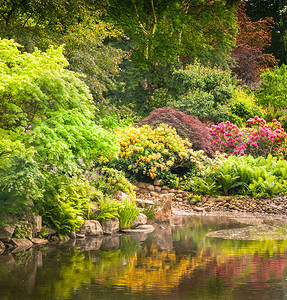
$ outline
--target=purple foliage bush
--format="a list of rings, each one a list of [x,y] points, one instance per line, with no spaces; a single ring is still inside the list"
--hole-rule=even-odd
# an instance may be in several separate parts
[[[159,108],[152,111],[149,116],[144,119],[136,125],[142,126],[146,124],[154,128],[158,127],[159,125],[163,123],[167,124],[171,127],[175,128],[177,133],[181,138],[186,139],[192,144],[192,150],[203,150],[208,157],[214,157],[216,148],[213,143],[213,139],[206,125],[199,120],[176,109],[173,109],[169,107],[165,107],[163,108]]]

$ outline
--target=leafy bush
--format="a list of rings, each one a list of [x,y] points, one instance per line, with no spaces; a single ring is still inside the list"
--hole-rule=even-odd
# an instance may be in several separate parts
[[[174,129],[165,124],[163,124],[154,129],[147,125],[143,125],[142,127],[131,127],[117,130],[118,141],[120,146],[119,158],[111,161],[106,165],[122,169],[128,174],[141,178],[142,177],[154,179],[156,177],[160,178],[160,175],[162,171],[170,170],[170,168],[178,165],[184,165],[190,168],[202,168],[201,164],[206,158],[201,151],[196,152],[190,148],[191,144],[186,140],[181,139]]]
[[[212,125],[210,129],[211,134],[214,136],[214,143],[220,151],[230,154],[238,154],[242,155],[246,154],[250,154],[255,157],[262,156],[266,157],[269,154],[273,154],[281,157],[285,157],[286,139],[287,135],[281,126],[280,122],[274,119],[272,123],[268,125],[264,119],[255,116],[246,121],[248,128],[241,130],[235,125],[228,121],[225,123],[221,123],[217,125]]]
[[[65,235],[72,231],[74,231],[83,223],[83,216],[87,209],[88,202],[92,201],[94,196],[96,193],[95,189],[84,179],[76,178],[72,178],[63,174],[56,173],[54,174],[50,174],[43,196],[43,200],[35,202],[35,206],[39,213],[43,218],[44,224],[57,230],[59,235]]]
[[[31,228],[30,228],[26,225],[25,224],[17,223],[15,229],[13,233],[13,237],[18,238],[29,238],[31,233]]]
[[[140,211],[140,210],[136,205],[134,202],[126,201],[125,202],[124,200],[123,205],[119,210],[119,216],[120,228],[128,228],[130,227]]]
[[[92,177],[91,184],[97,189],[107,196],[113,196],[116,192],[120,191],[125,193],[129,196],[132,201],[134,201],[136,197],[133,184],[131,184],[129,180],[125,177],[125,174],[121,171],[112,168],[104,167],[98,171],[92,172],[92,173],[88,175]]]
[[[107,198],[99,202],[100,204],[99,211],[95,219],[101,222],[117,217],[119,217],[119,210],[122,206],[123,205],[122,202],[121,202]]]
[[[79,169],[83,169],[83,164],[78,160],[80,157],[86,168],[92,165],[92,162],[97,160],[101,154],[109,157],[115,156],[118,149],[115,138],[111,133],[95,124],[91,119],[87,118],[76,109],[61,111],[50,113],[48,118],[45,118],[30,128],[23,139],[35,147],[39,156],[37,159],[49,169],[56,166],[59,171],[63,171],[71,173],[75,173]]]
[[[205,170],[205,176],[200,178],[200,177],[191,178],[188,187],[191,190],[196,193],[204,194],[241,195],[249,195],[258,198],[264,198],[286,193],[287,189],[287,162],[270,155],[266,158],[261,157],[255,158],[249,155],[247,156],[230,156],[219,163],[211,165]]]
[[[112,133],[95,124],[94,117],[96,110],[92,97],[87,86],[82,82],[77,74],[67,69],[68,62],[63,55],[61,46],[57,49],[49,48],[45,53],[36,49],[33,53],[19,52],[19,45],[10,40],[0,40],[0,111],[3,112],[0,116],[0,214],[21,212],[32,199],[46,223],[58,230],[60,235],[75,229],[81,222],[81,216],[88,200],[92,198],[94,190],[82,177],[82,173],[98,160],[99,156],[114,157],[118,149],[115,138]]]
[[[228,109],[223,105],[226,105],[232,97],[233,90],[236,82],[234,78],[231,76],[231,72],[227,70],[223,70],[217,67],[204,66],[197,61],[193,65],[189,65],[183,70],[175,70],[170,81],[169,87],[169,91],[173,97],[174,101],[170,104],[174,107],[184,111],[189,114],[199,118],[203,121],[209,120],[216,123],[227,119],[228,113]]]
[[[42,197],[43,193],[43,188],[46,180],[43,172],[34,158],[34,154],[35,150],[31,148],[26,148],[19,140],[13,141],[10,136],[2,135],[0,142],[0,224],[5,224],[8,214],[20,214],[25,212],[32,204],[32,200],[36,200]]]
[[[177,134],[183,139],[187,139],[191,143],[191,147],[195,150],[203,150],[209,157],[213,157],[215,153],[215,149],[212,143],[213,141],[211,136],[206,125],[197,119],[185,114],[179,110],[173,109],[169,107],[155,109],[150,115],[141,121],[138,125],[148,125],[155,128],[163,123],[167,124],[171,127],[175,128]]]
[[[245,92],[242,88],[237,88],[233,90],[233,95],[229,103],[229,111],[230,109],[229,117],[223,121],[226,121],[227,119],[232,123],[236,124],[236,125],[241,127],[241,126],[245,125],[246,119],[251,118],[256,115],[262,118],[264,117],[266,113],[256,102],[256,100],[254,94]]]
[[[275,112],[281,109],[285,109],[287,104],[287,89],[286,85],[287,75],[287,66],[283,64],[279,67],[275,65],[274,72],[267,69],[261,74],[262,81],[258,95],[259,103],[263,106],[267,108],[271,105],[273,107]]]
[[[224,121],[229,118],[230,112],[227,106],[220,103],[216,104],[213,97],[210,93],[197,89],[198,90],[188,92],[184,95],[180,99],[175,102],[177,103],[172,103],[173,106],[182,111],[183,111],[189,115],[194,116],[198,118],[203,121],[217,122]]]

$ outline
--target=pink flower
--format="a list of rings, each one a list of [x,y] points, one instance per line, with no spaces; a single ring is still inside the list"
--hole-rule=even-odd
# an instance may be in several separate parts
[[[241,150],[240,153],[240,155],[244,155],[245,154],[243,150]]]
[[[237,154],[239,151],[239,149],[235,149],[237,150],[234,150],[234,154]]]
[[[225,147],[227,146],[227,143],[225,142],[220,143]]]
[[[278,151],[278,148],[276,147],[275,146],[274,151]]]
[[[256,148],[258,147],[258,144],[256,142],[252,142],[251,145]]]

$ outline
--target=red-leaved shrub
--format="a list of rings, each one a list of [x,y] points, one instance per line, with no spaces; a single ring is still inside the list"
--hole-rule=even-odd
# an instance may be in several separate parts
[[[185,114],[177,109],[173,109],[169,107],[154,109],[151,114],[136,125],[142,126],[146,124],[154,128],[158,127],[160,124],[164,123],[176,129],[177,132],[180,137],[187,140],[192,143],[192,149],[197,150],[203,150],[208,157],[213,157],[215,153],[215,147],[213,144],[213,139],[206,125],[199,120],[191,116]]]

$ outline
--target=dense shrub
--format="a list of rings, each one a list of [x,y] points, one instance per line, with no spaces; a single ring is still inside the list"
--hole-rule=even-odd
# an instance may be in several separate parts
[[[270,155],[266,158],[261,157],[255,158],[249,155],[247,156],[230,156],[219,163],[214,164],[205,169],[205,173],[203,177],[192,177],[187,188],[196,193],[203,194],[208,194],[212,195],[216,194],[229,195],[249,195],[258,198],[264,198],[286,193],[287,189],[287,162]]]
[[[57,173],[55,174],[50,174],[49,179],[45,187],[43,194],[43,198],[35,203],[35,206],[39,213],[43,218],[44,224],[57,230],[59,235],[65,235],[72,231],[74,231],[82,224],[84,215],[87,210],[88,202],[93,200],[94,195],[96,191],[85,178],[72,178],[64,174],[61,175]]]
[[[261,74],[262,81],[258,95],[259,103],[265,107],[270,107],[270,106],[274,108],[274,112],[281,109],[285,109],[287,104],[287,88],[286,84],[287,76],[287,66],[283,64],[279,67],[275,67],[274,71],[266,70]]]
[[[250,92],[249,93],[245,91],[241,88],[238,88],[234,89],[232,98],[229,103],[229,117],[223,121],[229,120],[230,122],[235,124],[240,127],[245,125],[247,119],[257,115],[258,116],[262,118],[265,117],[266,113],[265,110],[256,103],[256,99],[254,94]]]
[[[217,123],[226,120],[228,115],[228,110],[225,106],[232,97],[232,93],[236,83],[235,78],[232,77],[230,71],[225,70],[215,67],[204,66],[197,61],[192,65],[187,66],[186,69],[182,69],[174,71],[168,88],[174,100],[171,104],[172,106],[198,118],[203,121],[208,120]]]
[[[96,171],[89,174],[92,177],[91,182],[92,185],[103,193],[104,195],[109,196],[113,196],[116,192],[120,191],[126,193],[130,198],[130,199],[134,201],[136,196],[134,189],[134,187],[127,178],[126,178],[124,173],[118,170],[111,168],[104,167],[99,170]]]
[[[253,118],[248,119],[246,123],[248,127],[241,130],[235,125],[228,121],[225,123],[223,122],[217,125],[211,125],[210,131],[214,138],[214,143],[217,147],[217,149],[228,154],[238,154],[242,155],[246,154],[250,154],[256,157],[261,156],[266,157],[271,154],[281,157],[285,157],[286,153],[286,139],[287,135],[279,122],[275,118],[271,124],[267,124],[265,120],[256,116]]]
[[[202,151],[193,151],[191,148],[191,144],[186,140],[184,140],[177,134],[175,129],[170,127],[166,124],[163,124],[153,129],[149,125],[144,125],[140,127],[131,127],[120,129],[117,132],[118,141],[120,146],[119,158],[109,161],[106,165],[119,169],[124,170],[127,174],[135,176],[138,179],[148,179],[160,178],[162,171],[169,171],[172,167],[182,165],[192,169],[197,168],[201,168],[201,164],[206,158]]]
[[[42,215],[45,222],[59,230],[59,234],[64,234],[74,229],[80,222],[83,206],[90,197],[86,187],[91,193],[93,189],[83,178],[82,173],[103,155],[108,157],[115,156],[118,148],[113,134],[94,123],[96,109],[88,88],[80,79],[77,74],[67,69],[68,62],[63,55],[61,46],[57,49],[49,48],[45,53],[36,49],[33,53],[20,52],[19,45],[10,40],[0,39],[0,176],[0,223],[4,213],[23,211],[23,208],[34,201],[35,206]]]
[[[177,134],[183,139],[187,139],[191,143],[193,150],[203,150],[208,157],[213,157],[215,153],[215,149],[212,143],[213,141],[211,136],[206,125],[199,120],[190,116],[185,114],[177,109],[173,109],[169,107],[162,108],[156,109],[147,117],[137,124],[141,126],[146,124],[154,128],[158,127],[159,125],[164,123],[169,125],[171,127],[175,128]]]

